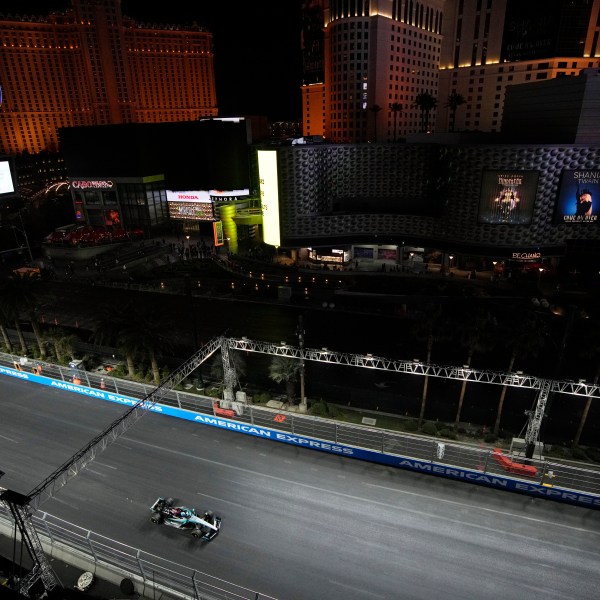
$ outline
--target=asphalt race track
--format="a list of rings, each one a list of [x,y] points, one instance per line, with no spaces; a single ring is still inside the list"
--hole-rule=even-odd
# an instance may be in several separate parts
[[[146,414],[41,508],[47,512],[114,539],[283,600],[426,600],[439,597],[449,600],[529,600],[597,600],[600,587],[600,512],[307,450],[154,414]],[[0,469],[6,472],[1,486],[26,494],[122,414],[124,407],[3,377],[0,381]],[[224,519],[217,539],[204,545],[174,529],[151,524],[149,507],[158,495],[171,495],[183,504],[212,509]]]

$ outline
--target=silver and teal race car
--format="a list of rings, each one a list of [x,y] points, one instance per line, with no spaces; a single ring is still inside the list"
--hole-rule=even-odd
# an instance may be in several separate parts
[[[218,534],[221,524],[221,518],[213,514],[213,512],[206,510],[200,516],[194,508],[190,508],[183,506],[175,506],[173,498],[167,497],[159,497],[150,508],[151,512],[151,521],[156,524],[163,524],[174,527],[181,530],[190,531],[193,537],[198,538],[204,541],[210,541]]]

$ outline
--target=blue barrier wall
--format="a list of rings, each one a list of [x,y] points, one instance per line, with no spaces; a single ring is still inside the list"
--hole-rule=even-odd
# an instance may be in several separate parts
[[[154,412],[244,434],[314,450],[434,475],[465,481],[471,483],[505,490],[595,509],[600,509],[600,497],[596,495],[533,483],[502,476],[487,474],[477,471],[368,450],[257,426],[159,404],[153,404],[148,408]],[[24,380],[128,406],[135,406],[140,400],[67,382],[61,381],[27,372],[0,366],[0,374],[14,377]]]

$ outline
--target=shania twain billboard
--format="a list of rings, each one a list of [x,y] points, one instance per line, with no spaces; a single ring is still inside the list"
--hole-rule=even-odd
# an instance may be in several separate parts
[[[556,208],[554,215],[554,224],[597,223],[600,212],[600,170],[563,170]]]
[[[539,176],[537,171],[485,170],[483,173],[479,209],[478,223],[526,225],[531,223]]]

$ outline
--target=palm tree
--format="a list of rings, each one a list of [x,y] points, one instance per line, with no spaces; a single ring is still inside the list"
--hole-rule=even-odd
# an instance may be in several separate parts
[[[458,339],[460,344],[467,349],[468,353],[465,365],[470,366],[474,353],[487,351],[491,348],[492,338],[490,332],[493,322],[490,314],[486,311],[482,309],[478,309],[470,313],[465,313],[462,320],[459,323]],[[467,379],[464,379],[461,387],[461,391],[455,419],[455,425],[459,425],[467,384]]]
[[[390,104],[388,108],[392,111],[394,118],[394,132],[393,141],[396,142],[397,140],[397,120],[398,114],[402,112],[403,108],[402,104],[396,102]]]
[[[35,290],[31,281],[15,277],[11,277],[4,284],[0,298],[1,311],[6,321],[13,323],[19,339],[21,350],[25,356],[28,352],[28,347],[22,331],[20,320],[22,311],[27,313],[31,321],[32,326],[40,352],[40,357],[45,358],[46,352],[44,343],[40,328],[34,313],[36,304],[35,295]]]
[[[370,107],[370,111],[373,113],[374,133],[374,140],[376,143],[377,139],[377,116],[378,114],[382,109],[379,105],[375,104]]]
[[[580,354],[586,363],[590,360],[594,370],[593,385],[597,385],[600,378],[600,343],[599,339],[600,331],[600,326],[597,321],[590,321],[586,320],[585,327],[580,338],[580,342],[578,346],[580,349]],[[591,406],[592,396],[588,396],[584,408],[576,434],[573,441],[573,447],[578,446],[588,415]]]
[[[295,395],[295,384],[298,380],[301,369],[301,361],[298,359],[280,356],[275,356],[272,361],[269,368],[269,378],[278,383],[285,383],[288,402],[292,405]]]
[[[445,105],[447,107],[450,109],[451,116],[450,125],[450,131],[454,132],[455,127],[456,113],[458,107],[466,103],[466,99],[460,94],[455,91],[453,91],[449,96]]]
[[[15,322],[9,305],[4,302],[4,290],[0,290],[0,332],[4,341],[4,345],[8,353],[13,354],[13,346],[7,328]]]
[[[137,344],[135,340],[131,338],[130,331],[128,331],[129,320],[132,308],[126,309],[122,307],[111,305],[103,308],[98,314],[94,326],[92,337],[93,342],[97,345],[115,347],[125,356],[129,377],[133,378],[135,375],[135,366],[134,359],[137,352]]]
[[[133,355],[139,354],[149,359],[153,377],[153,383],[158,386],[160,383],[160,371],[157,359],[157,355],[169,353],[172,349],[172,345],[168,337],[164,335],[161,323],[160,315],[153,312],[136,307],[132,314],[124,333],[125,339],[130,341],[133,348]]]
[[[412,330],[412,334],[417,341],[424,341],[426,344],[426,364],[430,364],[434,342],[439,342],[448,339],[448,329],[446,320],[440,304],[428,303],[416,316]],[[422,424],[424,417],[428,391],[429,375],[425,374],[419,418],[418,422],[419,426]]]
[[[45,337],[53,346],[57,361],[59,364],[65,362],[66,357],[74,358],[74,353],[75,345],[79,338],[75,334],[68,333],[63,329],[59,327],[52,327],[46,335]]]
[[[437,105],[437,99],[428,92],[422,92],[416,96],[414,103],[415,106],[421,110],[421,132],[425,133],[429,131],[429,117],[430,113]]]
[[[499,339],[503,340],[511,351],[507,372],[513,372],[515,361],[520,356],[536,357],[545,344],[548,333],[546,325],[542,319],[534,312],[527,312],[515,317],[514,311],[510,311],[504,318],[499,327]],[[509,386],[504,385],[501,392],[493,431],[494,435],[498,435],[505,398]]]

